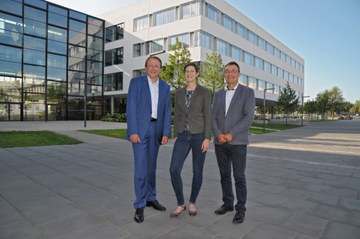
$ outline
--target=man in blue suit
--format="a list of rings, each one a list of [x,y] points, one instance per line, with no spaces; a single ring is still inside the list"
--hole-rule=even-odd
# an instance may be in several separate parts
[[[157,210],[164,211],[167,209],[157,201],[156,194],[156,169],[159,146],[167,143],[171,133],[171,105],[170,86],[158,77],[161,70],[162,64],[161,59],[155,56],[150,56],[145,63],[146,76],[138,77],[131,80],[128,92],[127,105],[126,114],[127,112],[127,122],[128,130],[127,137],[132,143],[134,155],[134,183],[136,199],[134,203],[135,213],[134,220],[139,223],[143,222],[144,218],[144,210],[145,206],[152,207]]]
[[[221,89],[215,93],[212,114],[212,125],[214,133],[215,152],[220,172],[223,204],[219,209],[215,210],[215,214],[225,214],[226,212],[234,210],[234,196],[232,187],[231,168],[233,169],[233,174],[235,181],[235,185],[237,202],[235,206],[236,213],[233,219],[233,223],[241,223],[244,221],[246,208],[245,205],[247,197],[247,188],[245,174],[246,160],[248,140],[248,130],[254,118],[255,108],[255,100],[254,91],[250,88],[237,83],[240,76],[240,66],[235,62],[229,62],[225,67],[224,75],[227,84],[224,89]]]

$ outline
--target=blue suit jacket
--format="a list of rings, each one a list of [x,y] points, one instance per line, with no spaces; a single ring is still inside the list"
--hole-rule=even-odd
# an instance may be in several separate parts
[[[224,89],[221,89],[215,93],[213,104],[212,113],[212,126],[214,134],[214,143],[219,144],[217,137],[220,133],[225,134],[230,132],[233,136],[233,140],[228,144],[239,145],[245,145],[249,144],[248,135],[248,130],[251,125],[254,118],[255,108],[255,98],[253,89],[242,85],[240,83],[235,92],[231,102],[228,109],[227,115],[225,117],[225,101],[226,93]]]
[[[128,92],[127,105],[126,111],[127,115],[127,124],[128,128],[127,135],[127,139],[129,140],[131,134],[138,134],[141,141],[143,140],[147,131],[150,122],[152,110],[151,103],[151,96],[147,76],[136,77],[131,80]],[[162,136],[168,136],[170,139],[171,133],[171,103],[170,86],[162,80],[159,79],[159,93],[157,119],[157,137],[159,142],[161,142]]]

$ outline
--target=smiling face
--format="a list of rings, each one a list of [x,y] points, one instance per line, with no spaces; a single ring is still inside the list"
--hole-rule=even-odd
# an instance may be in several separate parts
[[[186,82],[189,83],[196,82],[197,77],[199,74],[196,70],[196,68],[194,66],[190,65],[188,66],[187,66],[185,70],[185,74]]]
[[[231,88],[235,87],[238,82],[239,76],[240,78],[240,73],[238,67],[235,65],[227,65],[224,72],[225,79],[229,87],[230,88]]]
[[[154,58],[151,58],[147,60],[145,68],[146,72],[146,73],[150,78],[151,80],[156,81],[161,70],[161,63],[158,59]]]

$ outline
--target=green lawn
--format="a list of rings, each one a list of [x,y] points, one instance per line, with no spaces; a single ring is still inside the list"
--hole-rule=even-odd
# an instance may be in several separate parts
[[[57,134],[53,132],[47,131],[0,131],[0,148],[24,147],[33,146],[65,145],[73,144],[77,144],[82,143],[75,139],[71,138],[67,136]],[[262,124],[256,124],[254,123],[250,129],[250,134],[259,134],[268,133],[281,130],[285,130],[298,127],[302,127],[297,125],[270,124],[265,124],[265,132],[263,132]],[[125,129],[111,129],[109,130],[81,130],[79,131],[95,134],[112,137],[116,138],[125,139],[127,130]]]
[[[275,131],[291,129],[292,128],[302,127],[301,126],[295,125],[288,125],[270,124],[266,124],[265,127],[265,132],[263,131],[262,124],[256,124],[254,123],[250,129],[249,132],[251,134],[257,134],[270,133]],[[127,129],[110,129],[106,130],[81,130],[79,131],[90,133],[106,136],[123,139],[127,138],[126,137],[126,135]]]
[[[24,147],[33,146],[40,146],[59,145],[63,145],[78,144],[82,142],[72,138],[49,131],[0,131],[0,148]]]

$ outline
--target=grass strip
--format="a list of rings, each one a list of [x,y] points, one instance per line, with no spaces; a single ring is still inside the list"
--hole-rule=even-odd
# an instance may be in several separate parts
[[[35,146],[63,145],[69,145],[83,143],[80,141],[64,135],[57,134],[53,132],[49,131],[0,131],[0,148],[26,147]]]

